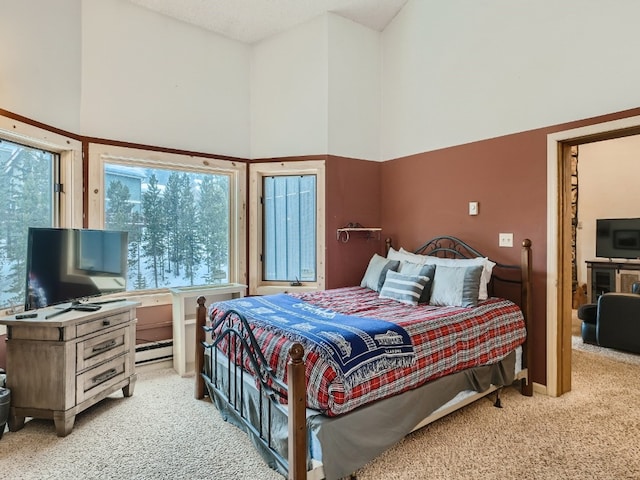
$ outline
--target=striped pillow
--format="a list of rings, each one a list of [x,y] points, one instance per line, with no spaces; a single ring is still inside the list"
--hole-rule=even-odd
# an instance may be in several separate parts
[[[398,272],[404,275],[416,275],[428,277],[427,282],[422,292],[419,303],[429,303],[430,299],[433,280],[436,268],[436,264],[418,264],[406,261],[402,261]]]
[[[379,298],[384,298],[393,299],[409,305],[417,305],[424,288],[429,280],[429,277],[418,275],[406,275],[390,270],[387,272],[385,281],[380,291]]]

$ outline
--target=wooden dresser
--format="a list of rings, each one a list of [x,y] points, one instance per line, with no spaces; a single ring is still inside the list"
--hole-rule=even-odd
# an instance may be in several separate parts
[[[0,323],[7,326],[6,362],[7,386],[11,392],[11,402],[8,422],[10,431],[16,431],[24,427],[25,417],[54,419],[57,436],[65,436],[72,431],[76,415],[119,389],[128,397],[133,394],[135,382],[136,307],[140,304],[135,302],[121,301],[102,305],[101,309],[94,312],[72,310],[48,319],[44,318],[57,310],[51,307],[35,311],[37,318],[17,319],[13,316],[0,318]]]

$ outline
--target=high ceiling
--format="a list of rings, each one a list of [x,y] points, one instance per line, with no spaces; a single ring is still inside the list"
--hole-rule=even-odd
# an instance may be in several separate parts
[[[408,0],[129,0],[133,3],[157,12],[217,33],[223,36],[246,43],[254,43],[305,22],[326,12],[331,12],[378,31],[382,31]]]

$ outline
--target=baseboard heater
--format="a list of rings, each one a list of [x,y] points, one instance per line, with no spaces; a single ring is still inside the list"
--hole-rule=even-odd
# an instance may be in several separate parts
[[[135,360],[136,366],[147,365],[160,362],[170,361],[173,357],[173,340],[164,340],[155,342],[136,345]]]

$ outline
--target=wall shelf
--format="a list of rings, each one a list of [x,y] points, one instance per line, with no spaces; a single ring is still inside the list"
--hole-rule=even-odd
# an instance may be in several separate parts
[[[382,229],[378,227],[364,227],[360,226],[356,227],[347,226],[347,227],[337,229],[337,240],[345,243],[349,241],[351,233],[364,233],[367,239],[369,239],[373,237],[376,232],[378,240],[380,239],[380,232]]]

